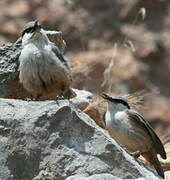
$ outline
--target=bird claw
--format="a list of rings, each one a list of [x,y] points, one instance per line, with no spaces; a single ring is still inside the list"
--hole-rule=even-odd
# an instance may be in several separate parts
[[[138,150],[134,152],[129,152],[125,147],[121,145],[125,150],[126,152],[127,150],[127,154],[128,153],[132,156],[137,159],[143,152],[142,150]]]
[[[57,105],[59,105],[59,101],[62,100],[64,100],[65,99],[63,95],[58,96],[56,97],[56,101]]]
[[[57,95],[56,100],[64,100],[66,98],[62,95],[58,96]]]
[[[141,154],[142,152],[140,150],[133,152],[129,152],[130,155],[137,159]]]
[[[26,101],[31,101],[33,99],[29,98],[25,98]]]

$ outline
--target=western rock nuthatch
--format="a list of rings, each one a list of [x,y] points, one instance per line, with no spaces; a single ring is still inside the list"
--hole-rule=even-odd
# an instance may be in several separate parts
[[[149,121],[146,121],[142,115],[135,111],[131,109],[127,101],[123,98],[118,96],[112,97],[105,94],[101,95],[106,101],[107,99],[107,109],[104,120],[105,120],[106,129],[108,130],[111,137],[115,139],[118,143],[127,149],[130,153],[136,157],[140,156],[141,155],[154,166],[158,174],[163,178],[164,178],[164,172],[157,157],[157,154],[160,154],[163,159],[166,159],[166,153],[164,149],[164,147],[159,138],[154,131],[148,122]]]
[[[71,72],[69,67],[67,58],[61,53],[57,46],[49,40],[45,32],[41,26],[38,21],[33,21],[26,24],[23,30],[22,35],[22,50],[19,59],[20,63],[19,68],[19,78],[25,89],[33,95],[36,99],[42,96],[47,98],[53,96],[63,96],[67,98],[71,98],[75,95],[70,87],[72,82]]]

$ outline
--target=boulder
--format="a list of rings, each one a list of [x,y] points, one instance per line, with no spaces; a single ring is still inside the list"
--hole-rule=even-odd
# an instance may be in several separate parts
[[[78,109],[72,102],[67,100],[53,101],[29,101],[6,99],[1,98],[0,101],[0,179],[7,180],[66,180],[80,180],[115,179],[133,179],[140,178],[154,180],[159,179],[154,173],[149,170],[142,164],[138,162],[124,151],[114,140],[87,115]],[[75,174],[79,177],[74,177]]]

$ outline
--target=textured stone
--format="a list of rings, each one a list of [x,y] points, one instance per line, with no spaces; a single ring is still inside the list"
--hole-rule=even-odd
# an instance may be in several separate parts
[[[19,66],[18,58],[20,54],[21,48],[21,44],[19,43],[15,43],[13,44],[12,43],[2,46],[0,46],[0,97],[5,97],[9,90],[9,82],[17,77],[18,73],[18,64]]]
[[[66,180],[121,180],[121,179],[110,174],[96,174],[98,175],[93,175],[88,177],[85,175],[86,176],[81,175],[77,175],[68,177]],[[133,179],[134,180],[151,180],[151,177],[147,178],[141,178]],[[128,179],[131,180],[132,180],[132,179]]]
[[[109,174],[100,174],[96,175],[93,175],[89,177],[81,175],[77,175],[73,176],[67,178],[66,180],[102,180],[100,179],[105,180],[121,180],[121,179]]]
[[[69,177],[74,175],[85,174],[92,177],[87,178],[87,180],[91,180],[99,176],[91,176],[97,174],[107,174],[105,179],[108,179],[114,176],[121,179],[132,179],[143,177],[147,179],[153,180],[160,179],[142,165],[141,165],[130,156],[112,139],[91,119],[87,115],[83,113],[67,100],[55,101],[40,101],[42,102],[5,99],[0,99],[0,179],[7,180],[28,180],[32,179],[37,180],[64,180]]]
[[[77,105],[81,110],[84,110],[91,102],[92,104],[93,99],[92,101],[92,93],[89,92],[84,90],[73,89],[73,90],[76,94],[76,97],[72,99],[73,103]]]

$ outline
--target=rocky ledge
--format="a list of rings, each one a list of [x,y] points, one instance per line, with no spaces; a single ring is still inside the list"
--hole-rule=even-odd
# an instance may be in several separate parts
[[[138,162],[124,151],[110,136],[91,119],[85,114],[80,111],[72,102],[67,100],[53,101],[29,101],[6,99],[1,98],[0,101],[0,179],[7,180],[79,180],[107,180],[130,179],[134,179],[138,178],[142,179],[155,180],[159,178],[142,164]]]

